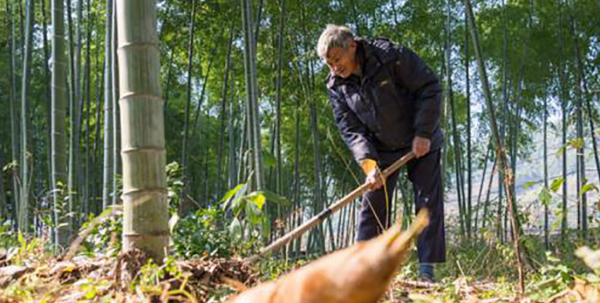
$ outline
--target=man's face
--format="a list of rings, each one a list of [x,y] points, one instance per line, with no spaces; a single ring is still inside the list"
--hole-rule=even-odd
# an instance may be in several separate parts
[[[355,70],[357,68],[357,64],[355,60],[356,48],[356,43],[353,39],[349,45],[348,49],[346,50],[342,47],[335,47],[330,49],[325,59],[325,63],[326,63],[330,70],[334,75],[339,76],[345,78],[349,77]]]

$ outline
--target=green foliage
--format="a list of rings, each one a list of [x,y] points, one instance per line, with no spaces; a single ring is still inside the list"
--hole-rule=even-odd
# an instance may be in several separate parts
[[[552,196],[551,196],[549,191],[548,188],[544,187],[540,192],[538,196],[538,198],[541,204],[545,206],[549,206],[552,200]]]
[[[184,272],[179,269],[174,258],[171,255],[163,264],[159,266],[150,258],[147,263],[141,267],[140,272],[130,284],[130,291],[137,293],[144,293],[150,298],[165,295],[169,298],[176,296],[183,296],[193,302],[195,301],[194,297],[186,290],[188,280],[192,273],[188,272]],[[179,281],[181,285],[176,289],[172,289],[166,288],[165,282],[174,280]]]
[[[228,231],[223,225],[224,211],[219,208],[199,209],[196,213],[181,219],[175,224],[172,235],[173,245],[173,251],[178,255],[185,258],[190,258],[207,256],[216,257],[232,257],[235,245]]]
[[[551,185],[550,188],[553,192],[557,192],[563,184],[564,183],[564,179],[561,177],[559,177],[554,180]]]
[[[291,262],[285,259],[279,258],[263,258],[258,265],[259,271],[264,279],[270,280],[274,280],[278,278],[296,268],[303,266],[306,262],[303,260],[299,260],[295,262]]]
[[[527,285],[527,289],[533,294],[529,295],[532,299],[544,301],[554,294],[569,287],[573,281],[573,272],[568,266],[560,262],[561,261],[557,257],[553,256],[551,252],[546,252],[546,257],[547,263],[541,267],[538,273],[533,274],[530,280],[531,282]]]
[[[176,162],[170,162],[166,167],[166,171],[169,203],[170,211],[172,214],[176,212],[179,207],[181,203],[181,195],[183,191],[184,184],[182,179],[182,175],[181,166]]]
[[[247,224],[250,230],[260,229],[262,237],[267,237],[270,231],[271,226],[269,218],[263,206],[267,203],[282,206],[288,206],[292,204],[286,198],[268,190],[261,190],[248,193],[248,183],[241,183],[226,193],[221,200],[223,210],[231,211],[233,215],[233,219],[230,224],[229,229],[236,238],[243,238],[244,234],[244,226]],[[251,233],[250,236],[260,236],[257,234]]]
[[[98,218],[103,218],[91,231],[89,235],[83,243],[82,246],[83,247],[82,252],[88,255],[93,256],[99,252],[107,250],[110,253],[114,255],[121,251],[121,238],[123,227],[123,218],[121,214],[114,215],[110,214],[113,210],[109,208],[99,215]],[[96,218],[93,214],[90,214],[88,220],[83,224],[81,229],[84,230],[88,228]]]
[[[0,248],[5,249],[12,247],[18,246],[18,242],[17,238],[12,230],[11,223],[11,222],[7,220],[1,225],[0,226]]]
[[[12,264],[22,266],[28,264],[30,264],[32,260],[38,260],[43,259],[50,250],[49,243],[41,238],[37,238],[29,237],[25,235],[20,232],[19,231],[14,240],[16,240],[16,243],[10,243],[15,245],[10,247],[7,250],[7,259],[12,260]]]
[[[585,182],[585,184],[581,189],[580,194],[582,195],[590,191],[594,191],[598,192],[599,190],[595,183],[587,183],[587,179]]]
[[[528,181],[523,184],[524,189],[528,189],[535,185],[538,182],[534,181]]]

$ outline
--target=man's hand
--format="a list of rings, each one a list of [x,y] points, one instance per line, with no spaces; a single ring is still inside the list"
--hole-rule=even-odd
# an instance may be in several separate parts
[[[380,173],[379,169],[377,168],[373,170],[373,172],[366,176],[366,183],[367,183],[371,184],[370,189],[371,190],[376,190],[382,187],[385,180],[385,178]]]
[[[375,190],[381,188],[385,180],[381,174],[376,161],[371,159],[364,159],[359,162],[364,172],[367,177],[365,182],[371,184],[370,190]]]
[[[430,145],[431,143],[429,139],[417,136],[415,136],[412,143],[412,151],[416,158],[420,158],[422,156],[426,155],[430,150]]]

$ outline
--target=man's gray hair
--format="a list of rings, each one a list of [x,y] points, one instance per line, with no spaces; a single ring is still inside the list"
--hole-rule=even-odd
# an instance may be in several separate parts
[[[350,42],[354,37],[354,33],[348,27],[341,25],[328,24],[318,40],[317,49],[317,53],[319,57],[326,58],[327,55],[330,49],[337,47],[341,47],[347,50],[349,46]]]

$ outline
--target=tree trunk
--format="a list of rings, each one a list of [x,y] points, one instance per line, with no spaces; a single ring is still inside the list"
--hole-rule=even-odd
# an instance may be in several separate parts
[[[591,95],[589,93],[585,76],[585,68],[579,52],[579,46],[575,20],[571,14],[571,28],[574,39],[574,44],[577,67],[577,78],[578,80],[577,91],[579,95],[578,110],[578,124],[578,137],[582,139],[581,146],[582,146],[581,151],[577,153],[581,158],[581,174],[582,186],[584,186],[587,181],[585,173],[584,148],[583,135],[583,122],[579,119],[583,120],[583,99],[585,99],[587,113],[591,136],[595,162],[599,180],[600,180],[600,161],[598,153],[598,144],[596,140],[596,136],[594,124],[594,114],[590,102]],[[588,218],[587,213],[587,196],[585,192],[577,196],[581,196],[582,222],[582,238],[587,239]]]
[[[187,149],[189,133],[189,127],[192,86],[192,77],[194,50],[194,35],[195,29],[196,7],[197,0],[192,0],[192,6],[191,17],[189,29],[188,54],[187,87],[187,95],[185,109],[184,134],[182,146],[181,163],[181,167],[183,182],[184,183],[183,188],[179,213],[180,216],[188,215],[190,206],[189,202],[186,198],[189,190],[189,178],[187,170]]]
[[[166,159],[164,136],[163,104],[159,79],[160,71],[159,52],[156,26],[156,4],[154,0],[117,1],[118,46],[121,106],[123,177],[123,200],[124,210],[123,233],[123,250],[127,251],[136,248],[146,251],[159,263],[168,255],[169,231],[168,222],[169,218],[165,167]]]
[[[465,53],[465,80],[466,98],[467,120],[467,124],[466,128],[467,134],[467,193],[466,197],[467,207],[467,216],[469,224],[467,227],[467,233],[470,238],[471,233],[472,207],[472,162],[471,139],[471,125],[470,92],[470,81],[469,66],[470,62],[469,45],[469,36],[468,32],[465,32],[465,41],[464,45]],[[465,28],[469,27],[466,12],[465,13]],[[474,228],[476,231],[477,225],[476,219]]]
[[[300,226],[302,218],[303,211],[301,207],[300,186],[300,181],[301,181],[299,169],[300,153],[300,98],[296,96],[295,117],[295,131],[294,174],[293,203],[293,207],[295,214],[294,227]],[[298,237],[292,245],[292,249],[296,256],[300,255],[302,241],[302,237]]]
[[[9,23],[7,27],[10,35],[9,42],[8,55],[10,59],[10,63],[8,71],[9,73],[9,99],[11,128],[11,159],[13,164],[17,164],[19,161],[19,129],[17,109],[16,92],[15,55],[16,57],[15,46],[15,37],[14,33],[15,29],[12,17],[11,7],[8,3],[12,1],[6,1],[6,9],[8,18],[7,19]],[[12,173],[12,200],[13,205],[12,209],[14,213],[13,215],[16,222],[16,209],[20,199],[19,170],[16,166],[11,169]]]
[[[221,180],[223,180],[222,175],[222,167],[224,151],[224,140],[226,133],[225,119],[227,104],[227,98],[229,78],[229,73],[231,62],[231,55],[234,33],[233,22],[231,22],[229,30],[229,38],[227,54],[225,66],[224,78],[223,82],[222,97],[219,120],[220,120],[218,149],[217,164],[216,185],[216,189],[215,193],[218,198],[221,194]],[[233,119],[233,116],[229,116],[229,119]],[[208,76],[206,80],[208,82]]]
[[[509,109],[509,102],[508,89],[509,85],[508,81],[509,65],[508,50],[507,17],[506,13],[507,7],[504,0],[502,0],[503,43],[503,56],[502,61],[503,65],[502,70],[502,104],[504,108],[503,114],[500,119],[500,142],[505,143],[505,136],[506,132],[505,130],[508,123]],[[502,184],[504,179],[504,172],[502,169],[498,169],[498,197],[497,220],[497,236],[503,241],[502,225],[501,225],[503,193],[503,188]]]
[[[453,145],[455,160],[455,168],[456,184],[460,219],[461,235],[464,236],[468,231],[469,223],[466,214],[465,199],[462,172],[460,142],[461,140],[457,128],[457,117],[452,88],[451,48],[450,37],[451,33],[450,24],[451,19],[450,16],[450,1],[447,1],[447,13],[446,36],[445,58],[446,68],[445,70],[446,74],[446,99],[450,105],[452,113],[451,116],[453,140]]]
[[[90,46],[91,42],[91,36],[92,30],[95,26],[95,16],[92,16],[91,1],[87,0],[87,16],[91,21],[91,22],[87,29],[86,48],[86,54],[85,79],[84,81],[85,85],[86,115],[85,122],[86,120],[85,155],[84,177],[83,192],[83,213],[88,215],[91,211],[90,197],[94,197],[90,194],[94,181],[90,181],[91,171],[93,171],[90,166],[93,163],[91,159],[91,147],[92,145],[91,138],[91,68],[92,64],[91,59],[91,50]]]
[[[230,103],[229,112],[228,127],[227,131],[228,135],[228,188],[232,188],[238,184],[236,167],[237,168],[238,159],[241,155],[236,156],[237,144],[236,146],[237,138],[237,129],[235,121],[236,121],[236,114],[239,113],[238,106],[236,101],[235,92],[234,85],[235,87],[235,81],[232,73],[230,81],[231,82],[230,87],[231,90],[230,95]]]
[[[492,147],[488,145],[487,151],[483,161],[483,165],[484,163],[481,179],[481,181],[478,193],[476,210],[474,224],[474,230],[476,231],[478,228],[479,211],[481,202],[481,196],[483,191],[483,187],[485,182],[485,178],[487,169],[487,165],[489,161],[490,152]],[[494,178],[492,173],[490,173],[490,174],[490,179]]]
[[[578,72],[577,77],[576,94],[577,98],[576,109],[576,129],[578,142],[577,147],[577,190],[578,212],[578,227],[584,240],[587,236],[587,197],[586,193],[582,191],[583,187],[587,181],[585,171],[585,162],[584,157],[585,143],[583,135],[583,94],[581,90],[581,79]],[[571,25],[573,29],[573,21],[571,20]],[[575,41],[578,39],[574,36]],[[573,30],[573,34],[575,35],[575,31]],[[575,43],[575,47],[577,47],[577,43]]]
[[[110,196],[113,191],[113,181],[114,175],[113,166],[114,162],[113,139],[113,116],[112,107],[113,103],[112,98],[112,73],[113,71],[111,67],[112,49],[112,28],[113,0],[107,0],[106,5],[106,14],[105,49],[104,72],[104,152],[103,175],[102,210],[106,209],[110,204],[112,200]]]
[[[30,171],[31,153],[29,149],[29,138],[28,131],[30,123],[28,114],[29,112],[29,95],[31,67],[31,60],[33,45],[33,34],[34,26],[35,6],[33,0],[27,0],[26,13],[25,44],[25,49],[23,61],[22,94],[21,95],[22,100],[21,117],[21,167],[22,171],[21,176],[21,200],[19,204],[18,218],[19,230],[22,232],[28,232],[30,219],[29,216],[30,189],[29,188],[31,180]]]
[[[469,27],[474,45],[477,60],[482,82],[486,106],[490,121],[490,126],[495,142],[497,150],[498,166],[504,173],[506,177],[504,180],[504,186],[507,196],[507,202],[508,208],[511,214],[511,222],[513,234],[515,250],[519,275],[519,282],[520,292],[523,296],[525,290],[524,281],[524,271],[521,263],[522,261],[521,250],[519,240],[519,234],[520,234],[517,214],[514,208],[514,194],[512,191],[512,184],[513,180],[511,178],[512,174],[510,166],[507,162],[506,156],[499,134],[496,122],[495,112],[491,97],[491,94],[487,78],[486,70],[480,45],[475,21],[470,0],[465,0],[466,7],[469,21]]]
[[[246,91],[249,114],[250,133],[253,155],[254,181],[255,189],[260,190],[263,188],[263,172],[261,138],[259,121],[258,98],[258,93],[256,69],[255,36],[253,33],[259,32],[251,30],[252,21],[251,0],[244,0],[242,7],[242,15],[244,27],[245,42],[244,46],[245,48],[244,55],[245,59],[246,81]]]
[[[512,170],[515,174],[512,181],[512,192],[516,193],[515,187],[518,156],[518,146],[521,124],[521,114],[523,107],[521,103],[521,95],[523,87],[523,79],[526,65],[528,58],[529,43],[531,39],[532,31],[532,23],[533,7],[531,6],[529,11],[527,24],[528,32],[527,37],[523,42],[522,52],[523,52],[522,56],[520,60],[519,74],[517,82],[517,91],[515,95],[515,105],[516,109],[513,111],[516,115],[513,122],[513,129],[511,139],[512,147],[511,158]],[[513,209],[518,211],[516,203],[516,196],[510,201],[506,201],[513,203]],[[519,230],[520,226],[518,226]]]
[[[47,24],[46,1],[42,0],[41,2],[42,20],[42,29],[43,33],[42,35],[44,62],[43,64],[44,68],[44,88],[46,100],[46,134],[44,142],[48,150],[51,148],[52,132],[50,125],[52,120],[51,89],[51,75],[50,68],[48,63],[50,58],[47,35]],[[47,175],[48,177],[47,188],[53,188],[52,184],[52,155],[50,151],[47,154]]]
[[[6,191],[4,187],[4,175],[3,171],[0,171],[0,220],[6,220],[8,216],[7,211],[8,208],[6,196]],[[4,162],[4,149],[2,141],[3,138],[0,138],[0,167],[4,167],[5,163]]]
[[[497,174],[499,179],[500,178],[500,174],[498,173],[496,169],[498,162],[497,156],[494,160],[492,168],[490,172],[490,177],[488,185],[487,190],[486,198],[484,204],[484,208],[482,216],[482,228],[485,228],[486,226],[487,221],[488,209],[490,202],[490,197],[492,185],[494,178],[494,174]],[[499,192],[503,189],[499,188]],[[499,183],[501,182],[500,180]]]
[[[67,86],[67,61],[65,49],[64,6],[64,0],[52,0],[52,22],[53,26],[52,47],[53,68],[52,71],[52,175],[52,181],[55,223],[57,227],[55,231],[55,245],[59,248],[68,246],[69,236],[69,229],[67,225],[67,217],[65,213],[64,201],[64,191],[67,179],[66,124],[66,112],[68,95]]]
[[[95,172],[102,172],[99,155],[100,151],[101,127],[102,115],[101,95],[102,86],[105,82],[104,78],[105,76],[104,69],[105,65],[103,61],[100,65],[101,44],[100,39],[96,39],[96,58],[95,62],[96,66],[96,89],[95,87],[96,95],[96,115],[95,119],[96,123],[94,134],[94,144],[92,168],[90,174],[94,182],[92,183],[91,194],[94,203],[93,205],[94,213],[97,214],[101,212],[103,204],[102,195],[99,200],[98,198],[101,194],[100,189],[103,188],[103,176],[101,176]]]
[[[543,155],[544,177],[544,190],[548,190],[548,174],[547,151],[547,120],[548,112],[547,99],[545,96],[544,100],[543,119]],[[547,251],[549,248],[549,213],[548,206],[549,200],[544,205],[544,242]]]
[[[281,147],[281,108],[282,100],[281,91],[283,79],[282,74],[283,57],[285,36],[286,0],[281,0],[281,12],[279,28],[278,42],[277,49],[278,49],[277,66],[276,101],[276,120],[275,127],[276,159],[277,163],[276,170],[276,192],[280,195],[283,189],[281,185],[282,180],[281,169],[282,164]]]
[[[78,143],[75,136],[80,132],[77,124],[78,108],[78,94],[79,84],[77,83],[79,80],[75,74],[79,72],[76,67],[74,43],[73,32],[73,24],[71,8],[71,0],[67,0],[68,41],[69,55],[70,81],[69,100],[69,114],[70,126],[68,156],[68,162],[67,201],[68,205],[66,211],[70,213],[75,213],[75,205],[78,199],[78,189],[75,183],[77,165],[76,160],[76,154],[78,150]],[[74,226],[73,216],[68,216],[67,218],[69,233],[71,233]]]
[[[564,74],[563,55],[562,51],[563,47],[562,30],[562,24],[561,1],[557,0],[559,17],[558,20],[558,57],[559,61],[557,70],[559,79],[558,92],[559,90],[558,97],[562,110],[562,146],[566,146],[567,142],[567,114],[568,116],[566,100],[564,99],[566,86]],[[564,242],[568,226],[567,215],[567,190],[568,186],[567,181],[568,174],[567,173],[567,150],[566,147],[562,154],[562,176],[563,180],[562,191],[562,207],[561,230],[561,242]]]
[[[120,136],[119,102],[119,81],[118,64],[117,47],[118,43],[117,24],[118,26],[116,13],[117,5],[113,0],[112,27],[111,61],[112,77],[112,113],[113,127],[112,138],[113,142],[112,146],[113,150],[112,162],[114,175],[121,175],[120,156],[121,149],[119,140]],[[113,177],[112,180],[112,204],[117,204],[119,200],[119,195],[117,183],[117,178]]]

